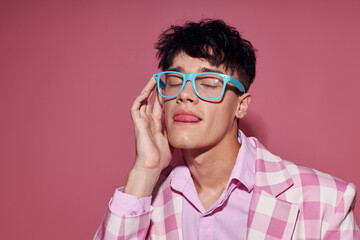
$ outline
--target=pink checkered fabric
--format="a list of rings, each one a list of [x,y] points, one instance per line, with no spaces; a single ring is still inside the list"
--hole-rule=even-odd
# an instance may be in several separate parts
[[[249,138],[250,142],[256,146],[257,152],[254,193],[251,201],[248,219],[248,239],[254,240],[296,239],[300,240],[323,239],[360,240],[360,232],[353,215],[356,194],[354,185],[307,167],[283,160],[267,151],[256,138]],[[182,239],[182,216],[182,199],[181,195],[171,189],[169,173],[163,175],[153,196],[151,212],[128,216],[119,216],[107,209],[102,223],[93,240],[104,239],[108,240],[129,239]]]

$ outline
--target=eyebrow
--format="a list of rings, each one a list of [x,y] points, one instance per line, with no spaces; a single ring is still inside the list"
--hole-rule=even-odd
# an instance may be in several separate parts
[[[215,69],[214,69],[203,67],[199,69],[199,72],[211,72],[223,74],[225,73],[219,70]]]
[[[223,74],[225,73],[219,70],[210,68],[202,67],[198,69],[198,73],[207,72],[211,72]],[[177,67],[171,68],[166,71],[174,71],[184,73],[184,69],[182,67],[178,66]]]
[[[183,73],[184,71],[185,70],[181,67],[180,66],[172,68],[171,68],[166,71],[174,71]]]

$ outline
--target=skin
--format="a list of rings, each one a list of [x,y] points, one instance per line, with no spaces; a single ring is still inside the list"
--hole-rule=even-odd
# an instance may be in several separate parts
[[[181,149],[186,163],[191,173],[199,198],[206,210],[218,199],[225,188],[235,162],[240,146],[237,140],[237,119],[241,119],[246,115],[251,98],[249,93],[239,95],[235,92],[227,89],[222,99],[216,102],[203,101],[195,93],[189,81],[183,91],[174,99],[164,99],[156,95],[156,82],[152,77],[141,93],[135,100],[131,109],[131,113],[134,125],[136,141],[136,160],[134,166],[129,174],[127,183],[125,187],[125,193],[131,194],[139,198],[150,196],[162,170],[169,164],[172,156],[172,147]],[[226,71],[223,65],[217,67],[204,60],[190,57],[181,51],[173,60],[169,70],[176,70],[188,74],[193,74],[211,70],[224,73],[238,79],[238,75],[232,75]],[[162,114],[164,114],[166,128],[164,132],[161,123]],[[150,99],[155,94],[155,101],[152,107]]]

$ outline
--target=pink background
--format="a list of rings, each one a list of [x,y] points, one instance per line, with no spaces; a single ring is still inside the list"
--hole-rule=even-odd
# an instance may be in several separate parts
[[[196,1],[113,1],[0,1],[0,178],[1,190],[0,219],[1,239],[91,239],[100,223],[109,200],[115,188],[124,184],[134,159],[134,139],[129,109],[134,99],[153,73],[157,71],[153,45],[159,33],[171,24],[180,24],[187,20],[198,20],[204,17],[221,18],[237,28],[258,50],[257,76],[251,90],[253,97],[250,112],[240,127],[249,135],[255,135],[273,152],[287,159],[307,165],[354,183],[360,188],[359,160],[360,104],[360,1]],[[358,223],[360,222],[359,204],[355,212]]]

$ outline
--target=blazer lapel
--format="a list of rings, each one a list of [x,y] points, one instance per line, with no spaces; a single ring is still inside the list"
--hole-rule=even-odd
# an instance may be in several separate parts
[[[252,199],[250,205],[248,220],[248,239],[291,239],[298,215],[299,209],[297,205],[277,198],[294,184],[286,169],[284,162],[278,157],[272,154],[261,145],[258,140],[254,138],[250,138],[250,142],[256,146],[257,150],[255,173],[255,180]]]

